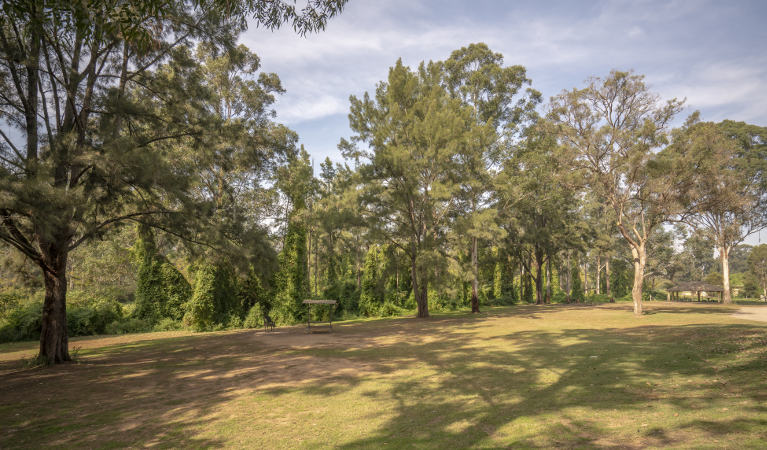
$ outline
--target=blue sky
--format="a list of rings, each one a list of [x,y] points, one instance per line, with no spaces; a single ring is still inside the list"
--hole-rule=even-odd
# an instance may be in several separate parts
[[[767,12],[767,1],[501,1],[351,0],[342,14],[330,21],[325,31],[304,38],[296,36],[289,28],[273,32],[252,26],[240,40],[262,57],[263,70],[278,73],[287,91],[276,106],[278,119],[299,133],[301,142],[318,163],[327,156],[340,162],[341,158],[336,146],[340,138],[350,136],[347,117],[350,96],[372,91],[399,57],[413,67],[423,60],[444,60],[453,50],[474,42],[486,42],[491,49],[504,55],[506,65],[520,64],[526,67],[533,84],[547,99],[564,89],[583,86],[586,77],[606,75],[611,69],[632,70],[645,75],[650,88],[665,98],[687,98],[687,108],[679,119],[697,109],[705,120],[717,121],[728,118],[767,126],[767,26],[763,25]]]

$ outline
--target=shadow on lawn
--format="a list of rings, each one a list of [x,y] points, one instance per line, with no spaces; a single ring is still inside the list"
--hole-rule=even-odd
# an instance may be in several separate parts
[[[722,438],[738,432],[767,438],[763,406],[749,413],[748,418],[728,417],[680,421],[669,418],[650,428],[637,427],[635,442],[620,441],[606,424],[622,415],[641,417],[664,412],[664,404],[685,411],[709,408],[725,395],[763,405],[767,401],[764,327],[725,325],[647,326],[618,329],[567,329],[557,332],[536,329],[479,337],[471,333],[493,325],[495,319],[541,318],[548,313],[582,305],[492,310],[480,317],[448,315],[420,321],[411,319],[380,321],[338,327],[335,335],[318,337],[319,345],[308,347],[288,340],[302,329],[288,329],[274,335],[247,332],[179,338],[119,346],[94,353],[79,364],[19,372],[0,377],[0,421],[3,425],[0,447],[52,445],[65,446],[130,446],[143,445],[212,447],[226,445],[233,436],[207,437],[212,422],[227,419],[218,415],[223,406],[242,398],[243,392],[258,393],[242,414],[257,421],[280,401],[282,394],[298,393],[326,398],[326,403],[342,408],[334,398],[362,384],[369,376],[382,377],[381,388],[359,394],[395,404],[393,415],[380,426],[371,427],[365,437],[343,445],[348,448],[389,446],[464,447],[475,445],[566,446],[601,445],[627,446],[684,444],[684,433]],[[721,367],[711,361],[734,354],[749,355]],[[686,377],[704,377],[717,382],[682,385]],[[249,435],[247,443],[258,444],[258,436]],[[302,442],[286,440],[284,446],[299,446]],[[402,369],[414,372],[409,377],[395,373]],[[262,345],[268,339],[279,347]],[[380,415],[378,410],[359,414]],[[513,426],[513,435],[504,434]]]

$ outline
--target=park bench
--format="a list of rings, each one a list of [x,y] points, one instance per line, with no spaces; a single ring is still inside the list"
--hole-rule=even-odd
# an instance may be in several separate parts
[[[330,308],[329,316],[327,323],[332,332],[332,318],[335,307],[337,303],[335,300],[319,299],[308,299],[301,302],[307,305],[307,332],[312,333],[311,324],[314,323],[316,324],[321,323],[325,323],[325,321],[312,321],[311,319],[312,305],[328,305]]]

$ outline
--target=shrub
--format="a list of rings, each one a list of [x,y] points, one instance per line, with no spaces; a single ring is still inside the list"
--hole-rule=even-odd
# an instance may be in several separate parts
[[[211,329],[214,323],[215,301],[215,284],[216,278],[215,269],[212,265],[204,264],[196,270],[194,288],[192,296],[186,306],[186,313],[183,319],[184,325],[188,326],[197,331],[202,331]]]
[[[263,309],[260,303],[255,303],[249,310],[243,322],[242,326],[246,328],[260,328],[263,324]]]
[[[152,331],[175,331],[184,329],[183,323],[177,320],[168,317],[160,320],[152,329]]]
[[[111,334],[115,335],[131,333],[147,332],[152,330],[151,324],[144,320],[133,317],[128,317],[121,320],[113,322],[106,326],[105,333],[107,334]]]
[[[0,341],[4,342],[26,340],[32,340],[39,339],[41,330],[42,317],[42,301],[33,300],[20,305],[8,313],[4,324],[0,330]]]

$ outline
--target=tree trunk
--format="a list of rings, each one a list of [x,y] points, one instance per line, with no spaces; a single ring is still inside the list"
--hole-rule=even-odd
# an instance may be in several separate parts
[[[632,253],[634,264],[634,277],[632,291],[632,297],[634,305],[634,313],[637,315],[642,315],[643,311],[642,298],[644,271],[646,263],[646,252],[644,243],[643,243],[636,247],[632,246]]]
[[[40,338],[39,358],[49,364],[62,363],[70,360],[68,349],[68,340],[66,318],[66,304],[67,282],[66,273],[68,252],[64,249],[68,246],[43,245],[44,260],[50,269],[43,269],[45,296],[42,314],[42,326]]]
[[[546,288],[546,296],[545,303],[550,304],[552,297],[552,289],[551,282],[552,276],[551,259],[550,255],[547,263]]]
[[[535,277],[536,297],[536,304],[543,304],[544,302],[543,280],[544,274],[543,259],[537,250],[535,259],[537,276]]]
[[[472,313],[479,313],[480,311],[479,307],[478,292],[478,240],[476,237],[472,237],[471,263],[472,265],[472,279],[471,283],[472,287],[472,292],[471,303]]]
[[[729,255],[730,249],[726,246],[721,246],[719,249],[722,268],[722,275],[723,293],[722,297],[725,304],[732,304],[732,299],[730,290],[729,269]]]
[[[596,295],[600,295],[601,288],[600,284],[601,280],[600,274],[601,276],[601,254],[597,253],[596,266],[596,278],[595,293]]]
[[[587,268],[588,262],[587,264],[588,255],[585,255],[583,261],[583,271],[582,269],[583,275],[584,283],[583,283],[584,297],[588,296],[588,289],[589,291],[588,282],[588,272]]]
[[[566,300],[568,304],[572,302],[572,278],[571,261],[569,252],[568,251],[567,260],[567,264],[565,274],[566,272]]]
[[[414,256],[411,259],[411,265],[412,287],[417,306],[417,318],[425,318],[429,317],[426,283],[423,279],[418,279],[417,260]]]
[[[608,296],[610,304],[615,302],[614,297],[611,290],[610,283],[610,258],[608,257],[605,262],[605,271],[606,293]]]

